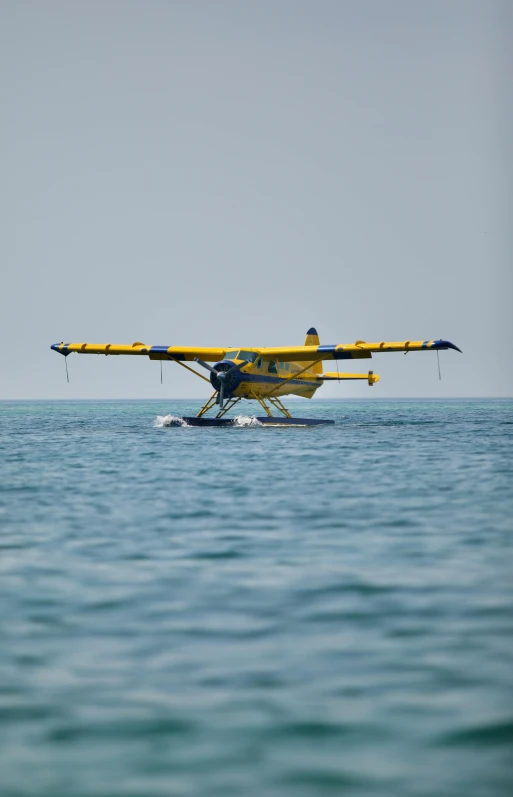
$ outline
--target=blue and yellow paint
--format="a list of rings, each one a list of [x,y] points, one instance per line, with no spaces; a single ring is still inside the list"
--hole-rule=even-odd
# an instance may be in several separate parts
[[[156,345],[149,346],[140,342],[135,342],[131,345],[76,343],[60,343],[52,345],[52,349],[66,356],[72,353],[87,354],[146,356],[153,360],[164,360],[177,362],[206,380],[203,375],[186,365],[187,362],[200,361],[215,363],[214,369],[225,371],[234,366],[239,366],[230,379],[230,389],[225,398],[241,398],[263,400],[291,394],[311,398],[322,385],[324,381],[365,379],[371,387],[380,379],[372,370],[365,373],[323,373],[322,362],[326,360],[350,360],[369,359],[376,353],[443,350],[448,349],[461,350],[451,342],[443,339],[435,340],[389,342],[385,341],[370,343],[358,339],[354,344],[321,345],[315,328],[309,328],[304,345],[295,347],[281,347],[241,348],[187,347]],[[215,375],[211,375],[211,383],[215,385]]]

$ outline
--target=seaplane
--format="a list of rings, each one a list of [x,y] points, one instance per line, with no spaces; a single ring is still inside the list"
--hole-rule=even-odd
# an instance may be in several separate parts
[[[176,363],[209,383],[214,390],[196,416],[182,419],[190,426],[215,426],[233,424],[234,418],[225,416],[242,400],[256,401],[267,414],[256,419],[261,423],[272,425],[294,425],[305,426],[334,423],[331,419],[294,418],[282,402],[282,397],[292,395],[311,399],[319,388],[327,381],[366,380],[371,388],[380,378],[371,370],[363,373],[341,372],[323,372],[323,361],[338,360],[359,360],[372,358],[373,354],[389,352],[436,351],[451,349],[462,352],[455,344],[443,339],[435,340],[369,343],[359,339],[353,344],[321,345],[317,331],[313,327],[308,330],[303,346],[251,348],[229,347],[225,348],[149,345],[137,341],[130,345],[79,343],[58,343],[51,345],[51,349],[66,357],[71,353],[113,356],[145,356],[152,360],[168,361]],[[194,362],[208,373],[208,377],[186,363]],[[209,411],[215,411],[215,416],[205,417]]]

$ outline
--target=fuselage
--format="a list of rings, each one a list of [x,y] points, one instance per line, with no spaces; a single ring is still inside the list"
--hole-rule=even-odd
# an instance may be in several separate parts
[[[226,370],[244,362],[248,363],[229,376],[231,384],[227,386],[227,395],[235,397],[250,399],[255,397],[263,398],[271,393],[275,397],[293,394],[308,398],[312,397],[323,382],[308,364],[304,362],[281,362],[277,360],[265,360],[258,354],[258,350],[249,348],[231,350],[227,352],[223,360],[215,364],[215,370]],[[216,378],[212,374],[211,379],[213,386],[217,389]]]

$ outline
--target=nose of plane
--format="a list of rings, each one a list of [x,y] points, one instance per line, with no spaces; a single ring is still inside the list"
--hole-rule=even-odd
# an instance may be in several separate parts
[[[231,361],[220,361],[214,365],[214,371],[211,371],[210,378],[211,383],[215,390],[220,390],[221,382],[223,382],[225,395],[228,396],[236,389],[242,380],[242,376],[239,369],[236,368]]]

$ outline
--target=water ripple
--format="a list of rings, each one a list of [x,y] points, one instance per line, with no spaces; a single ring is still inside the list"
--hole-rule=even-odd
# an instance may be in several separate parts
[[[308,416],[336,418],[334,427],[271,429],[253,423],[251,414],[240,416],[235,429],[184,428],[179,419],[198,410],[194,402],[0,402],[0,794],[4,797],[197,797],[277,797],[339,795],[366,797],[500,797],[512,793],[513,699],[513,579],[512,491],[513,401],[373,401],[309,403]]]

